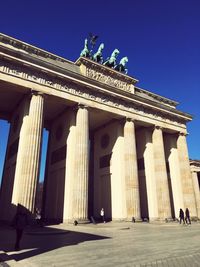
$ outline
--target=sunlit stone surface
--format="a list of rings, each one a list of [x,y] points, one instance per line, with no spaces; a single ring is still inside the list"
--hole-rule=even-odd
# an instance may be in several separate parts
[[[42,137],[42,129],[47,129],[49,133],[47,155],[45,163],[45,172],[42,202],[42,218],[47,221],[54,222],[74,222],[85,223],[92,219],[101,220],[100,211],[104,207],[106,221],[119,221],[142,220],[159,221],[175,219],[179,216],[179,209],[189,208],[191,217],[196,218],[200,216],[199,173],[200,169],[197,161],[192,161],[190,167],[186,138],[187,132],[186,123],[192,120],[192,116],[177,109],[177,102],[155,94],[137,87],[138,80],[113,69],[83,57],[79,58],[75,63],[5,35],[0,34],[0,118],[6,120],[10,123],[10,129],[0,194],[0,219],[6,221],[11,220],[19,203],[23,206],[33,215],[37,207],[36,194],[40,164]]]

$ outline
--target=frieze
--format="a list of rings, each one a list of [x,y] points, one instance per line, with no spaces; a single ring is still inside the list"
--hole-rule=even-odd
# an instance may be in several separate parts
[[[161,111],[157,112],[150,108],[145,107],[142,105],[138,105],[134,103],[129,102],[110,95],[106,95],[100,92],[94,92],[86,88],[73,84],[67,83],[61,78],[51,76],[41,71],[34,71],[34,75],[28,68],[29,67],[23,66],[15,65],[9,62],[0,61],[0,71],[6,73],[10,75],[19,77],[26,80],[32,81],[36,83],[44,85],[55,89],[67,92],[71,94],[80,96],[88,100],[92,100],[112,107],[116,107],[120,109],[141,115],[151,118],[164,121],[176,125],[183,127],[185,126],[184,119],[174,118],[174,116],[169,114],[162,113]]]

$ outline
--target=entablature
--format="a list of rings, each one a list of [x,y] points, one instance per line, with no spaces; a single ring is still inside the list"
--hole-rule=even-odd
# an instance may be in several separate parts
[[[157,103],[163,104],[172,108],[177,108],[175,107],[179,104],[178,102],[164,97],[153,93],[151,92],[138,87],[135,87],[135,94],[143,98],[150,99],[148,100],[159,102]]]
[[[199,172],[200,174],[200,160],[191,160],[190,158],[190,167],[192,172]]]
[[[176,109],[178,102],[172,100],[153,93],[135,86],[138,80],[120,72],[108,67],[101,64],[95,62],[87,58],[80,57],[75,63],[53,54],[21,41],[3,34],[0,34],[0,48],[2,52],[14,57],[24,60],[48,69],[53,70],[60,73],[67,74],[73,77],[79,76],[78,79],[86,81],[89,84],[94,82],[96,84],[100,87],[107,87],[111,93],[116,91],[122,95],[129,93],[133,96],[131,97],[137,96],[145,102],[154,102],[164,106],[167,107]]]
[[[89,84],[82,80],[69,76],[47,69],[40,67],[42,66],[35,65],[25,61],[4,55],[1,53],[0,69],[2,73],[6,73],[13,76],[39,84],[43,86],[52,88],[56,90],[62,90],[72,94],[79,95],[96,101],[99,97],[101,102],[118,107],[121,106],[122,109],[131,111],[133,110],[145,115],[152,114],[158,118],[165,116],[173,118],[173,121],[178,121],[182,124],[184,124],[192,118],[187,114],[173,109],[161,107],[152,103],[145,102],[137,96],[132,97],[119,94],[112,92],[112,93],[107,89],[93,85],[94,84]]]
[[[110,107],[115,108],[141,116],[153,118],[159,121],[163,121],[167,123],[177,124],[181,127],[185,128],[186,122],[191,120],[192,116],[186,113],[180,111],[175,108],[177,102],[170,100],[136,87],[137,80],[129,76],[97,63],[85,58],[79,58],[76,63],[64,62],[61,63],[73,65],[77,68],[75,72],[70,68],[61,67],[49,61],[41,60],[38,56],[36,61],[30,53],[19,54],[17,49],[19,41],[15,42],[12,39],[8,47],[5,50],[5,44],[1,45],[0,42],[0,69],[1,73],[40,85],[40,91],[43,86],[45,89],[45,93],[48,94],[48,88],[54,89],[54,95],[58,94],[61,97],[59,92],[65,92],[69,94],[81,97],[88,101],[94,101]],[[20,51],[24,48],[20,46]],[[168,105],[162,104],[168,102]],[[52,60],[56,62],[56,58]],[[14,49],[12,46],[14,42]]]

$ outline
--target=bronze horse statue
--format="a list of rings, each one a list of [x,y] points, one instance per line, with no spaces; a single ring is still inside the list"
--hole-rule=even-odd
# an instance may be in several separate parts
[[[97,51],[93,56],[92,59],[98,63],[102,64],[103,63],[103,59],[102,52],[104,48],[104,43],[101,43]]]
[[[120,61],[120,63],[114,67],[114,69],[123,73],[127,74],[128,72],[128,68],[127,70],[126,65],[128,61],[128,57],[123,57]]]
[[[118,49],[115,49],[112,53],[110,57],[110,58],[107,59],[103,64],[103,65],[113,68],[116,66],[116,59],[118,55],[120,52]]]
[[[88,46],[88,41],[86,37],[84,44],[84,49],[81,51],[80,56],[89,58],[90,56],[90,52]]]

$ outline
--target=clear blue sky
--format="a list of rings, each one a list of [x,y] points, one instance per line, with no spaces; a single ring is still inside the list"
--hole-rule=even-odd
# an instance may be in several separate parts
[[[27,1],[22,0],[16,1],[1,1],[0,32],[6,34],[73,61],[78,58],[84,42],[84,38],[91,32],[99,36],[98,43],[105,42],[104,56],[107,57],[117,47],[120,51],[120,57],[128,56],[129,60],[128,65],[129,75],[139,79],[138,86],[145,89],[180,102],[179,109],[194,115],[194,120],[188,124],[188,138],[189,156],[193,159],[200,159],[199,136],[200,126],[200,109],[199,104],[200,94],[199,90],[200,80],[200,0],[194,0],[127,0],[79,1],[75,0],[69,1],[64,0],[50,1],[42,0]],[[4,140],[1,134],[5,132],[3,125],[0,123],[0,160],[2,155]]]

